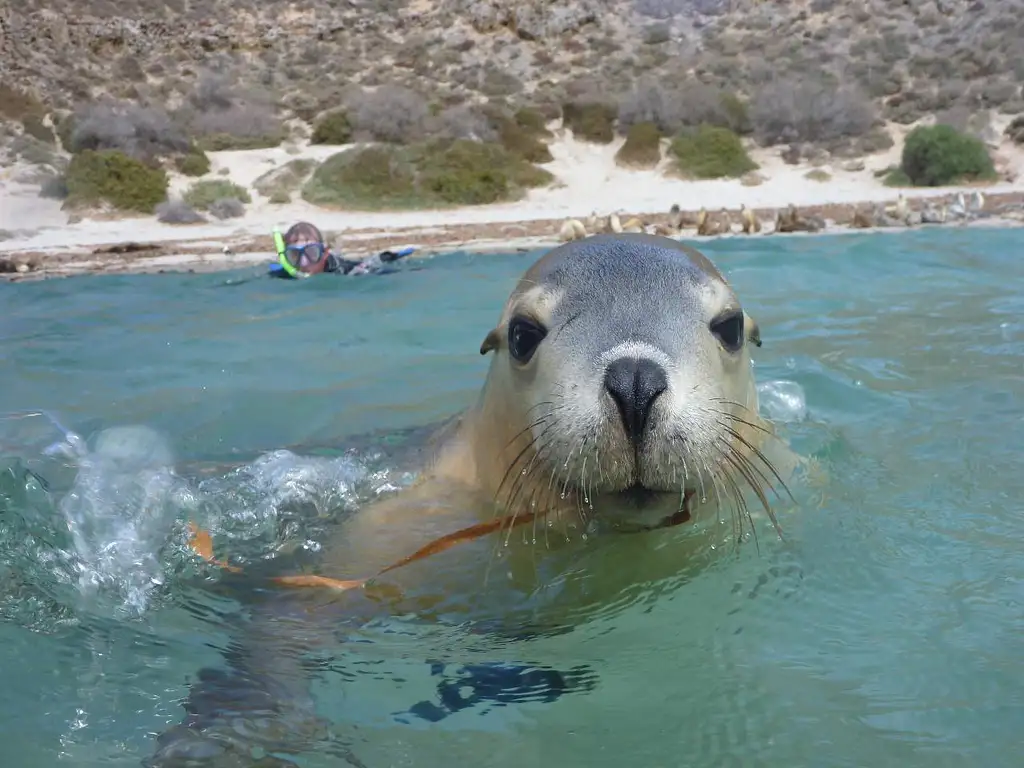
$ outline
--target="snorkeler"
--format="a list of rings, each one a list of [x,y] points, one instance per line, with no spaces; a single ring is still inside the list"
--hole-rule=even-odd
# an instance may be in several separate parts
[[[278,261],[270,266],[271,277],[299,278],[321,273],[358,274],[381,274],[394,271],[384,266],[411,254],[414,249],[410,247],[394,251],[389,250],[363,259],[345,259],[331,251],[318,228],[309,222],[302,221],[293,225],[283,234],[275,227],[273,233]]]

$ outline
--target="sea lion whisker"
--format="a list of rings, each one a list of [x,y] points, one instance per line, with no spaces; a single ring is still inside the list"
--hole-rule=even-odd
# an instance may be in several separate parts
[[[740,460],[746,458],[736,451],[735,446],[724,439],[720,439],[721,455],[724,459],[734,466],[754,492],[772,523],[780,539],[783,535],[774,511],[765,493],[761,484],[750,470]]]
[[[540,440],[557,424],[557,420],[553,422],[546,422],[540,433],[530,439],[507,467],[503,476],[495,491],[494,497],[496,501],[509,478],[514,476],[513,471],[517,469],[519,463],[536,444]],[[508,503],[511,504],[511,498]],[[534,423],[539,426],[539,423]]]
[[[794,504],[797,503],[791,491],[779,473],[773,462],[758,447],[754,445],[737,430],[728,425],[722,425],[723,429],[729,433],[732,437],[742,443],[768,470],[773,476],[775,480],[782,488],[786,493]],[[766,477],[762,475],[766,483],[781,501],[782,499],[774,483]]]
[[[746,419],[736,414],[729,411],[714,409],[708,409],[709,411],[729,418],[771,437],[778,438],[778,436],[774,430],[764,425]],[[750,410],[738,403],[734,403],[731,401],[717,401],[727,404],[742,408],[749,411]]]
[[[508,508],[516,510],[518,499],[524,485],[531,476],[533,466],[545,453],[553,441],[547,438],[548,434],[557,426],[557,421],[545,426],[544,430],[532,440],[529,447],[534,447],[540,442],[540,447],[535,450],[526,467],[512,475],[513,479],[512,491],[509,495],[507,503]],[[533,499],[529,508],[533,508]]]
[[[722,424],[721,427],[727,434],[750,450],[759,460],[764,465],[777,476],[770,461],[762,452],[743,437],[737,430],[726,424]],[[765,486],[769,487],[776,496],[781,500],[781,496],[769,478],[754,464],[750,458],[741,452],[735,449],[735,445],[729,447],[736,452],[736,455],[740,456],[752,471],[756,472],[763,482]]]
[[[721,519],[723,502],[728,500],[726,495],[720,484],[718,477],[718,473],[710,466],[706,456],[700,454],[698,466],[702,487],[704,483],[703,479],[706,474],[710,477],[717,516]],[[737,523],[734,515],[730,515],[735,533]],[[702,490],[702,495],[706,496]]]
[[[759,540],[753,518],[742,492],[731,471],[726,471],[725,476],[733,489],[735,498],[739,507],[738,512],[741,517],[745,516],[754,537],[756,550],[760,554]],[[727,450],[722,453],[724,458],[755,492],[764,504],[766,500],[761,490],[754,479],[738,460],[734,452]]]

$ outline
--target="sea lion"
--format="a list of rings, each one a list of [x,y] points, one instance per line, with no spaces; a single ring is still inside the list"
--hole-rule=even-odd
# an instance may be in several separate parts
[[[856,206],[854,211],[852,220],[850,226],[851,228],[860,229],[870,228],[874,226],[874,222],[872,216],[862,211],[860,207]]]
[[[742,526],[750,517],[746,497],[755,498],[775,523],[769,492],[785,491],[786,479],[800,462],[759,414],[750,352],[761,345],[760,330],[720,271],[701,252],[671,239],[645,234],[595,235],[555,248],[528,269],[516,284],[478,352],[492,359],[476,404],[438,429],[431,442],[429,459],[415,485],[344,518],[324,546],[317,573],[278,582],[327,587],[303,591],[310,627],[259,622],[241,632],[244,692],[288,722],[271,733],[304,734],[317,727],[303,683],[303,666],[291,652],[299,641],[331,644],[339,627],[384,613],[425,616],[487,617],[488,626],[517,628],[528,619],[560,630],[586,619],[590,612],[659,579],[678,578],[696,552],[722,539],[720,521]],[[194,718],[163,740],[155,766],[210,749],[211,734],[226,727],[211,707],[197,736]],[[501,561],[486,556],[494,543],[440,545],[452,535],[498,522]],[[231,688],[214,674],[217,696]],[[442,552],[434,558],[408,557],[412,552]],[[511,535],[522,520],[530,535]],[[501,568],[502,578],[486,578],[491,568]]]
[[[645,231],[643,221],[637,217],[632,217],[622,225],[623,232],[632,233],[641,233]]]
[[[886,215],[899,222],[905,224],[909,217],[910,211],[909,206],[902,192],[898,196],[896,203],[892,206],[886,206],[885,211]]]
[[[718,225],[709,215],[706,209],[702,206],[698,212],[697,216],[696,227],[698,236],[711,236],[718,233]]]
[[[776,220],[775,232],[784,233],[804,232],[813,233],[822,230],[826,224],[818,217],[803,218],[794,204],[790,204],[785,211],[779,211]]]
[[[733,230],[731,214],[727,208],[724,207],[720,209],[720,217],[717,224],[719,233],[727,234],[731,234]]]
[[[744,234],[760,233],[762,226],[760,220],[745,204],[741,204],[740,214],[742,221],[742,230]]]
[[[561,226],[558,235],[559,240],[563,242],[569,242],[586,237],[587,233],[582,223],[577,219],[566,219]]]

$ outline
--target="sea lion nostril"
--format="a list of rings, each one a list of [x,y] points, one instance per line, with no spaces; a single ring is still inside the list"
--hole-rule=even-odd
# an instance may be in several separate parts
[[[663,367],[650,359],[622,357],[609,364],[605,372],[604,385],[609,394],[616,403],[626,431],[634,445],[639,445],[644,433],[651,408],[655,400],[668,386],[667,376]]]

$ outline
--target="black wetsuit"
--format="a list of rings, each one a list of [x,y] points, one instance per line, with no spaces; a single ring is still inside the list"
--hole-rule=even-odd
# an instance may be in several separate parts
[[[343,274],[349,274],[358,267],[357,274],[379,274],[392,271],[383,265],[398,260],[400,256],[390,251],[386,251],[379,254],[359,260],[351,260],[345,259],[332,253],[327,254],[324,272],[339,272]]]

